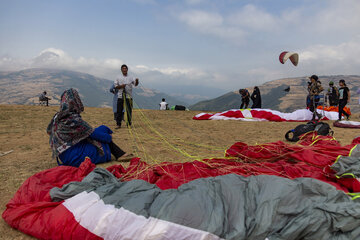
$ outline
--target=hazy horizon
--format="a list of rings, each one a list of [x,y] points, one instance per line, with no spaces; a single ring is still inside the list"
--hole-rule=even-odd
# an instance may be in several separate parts
[[[0,1],[0,71],[17,70],[36,67],[45,68],[67,69],[91,74],[98,77],[114,80],[119,73],[121,64],[126,63],[129,67],[130,73],[139,77],[141,83],[144,87],[166,92],[172,95],[188,99],[214,96],[241,88],[262,84],[271,80],[312,75],[359,75],[359,59],[355,57],[360,51],[360,14],[360,2],[355,0],[284,1],[248,0],[241,1],[227,0],[185,0],[181,1],[141,0],[118,1],[112,0],[104,2],[83,0],[75,1],[66,0],[62,1]],[[282,51],[299,52],[299,63],[296,68],[289,61],[282,65],[277,58]]]

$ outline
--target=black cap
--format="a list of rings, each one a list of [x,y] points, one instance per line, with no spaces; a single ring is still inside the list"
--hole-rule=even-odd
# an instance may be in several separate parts
[[[308,79],[314,79],[316,82],[318,80],[318,76],[317,75],[313,75]]]

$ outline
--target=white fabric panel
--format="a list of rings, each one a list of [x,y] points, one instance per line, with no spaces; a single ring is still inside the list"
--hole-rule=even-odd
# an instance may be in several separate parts
[[[95,192],[86,193],[85,191],[77,195],[64,201],[63,205],[72,213],[80,225],[96,235],[106,239],[120,239],[153,240],[178,239],[215,240],[222,239],[217,236],[207,232],[191,228],[181,225],[150,217],[150,218],[135,214],[123,208],[115,208],[113,205],[105,204]]]
[[[339,121],[339,123],[350,125],[359,126],[360,124],[360,122],[354,121],[349,121],[341,120],[343,121]]]

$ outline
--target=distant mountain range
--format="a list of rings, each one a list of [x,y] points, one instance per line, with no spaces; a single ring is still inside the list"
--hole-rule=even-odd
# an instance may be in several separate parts
[[[302,109],[306,107],[307,86],[309,79],[305,77],[299,77],[297,78],[289,78],[270,81],[262,85],[258,86],[260,90],[262,99],[262,108],[266,108],[286,112],[291,112],[297,109]],[[213,111],[223,111],[231,109],[239,108],[241,103],[241,98],[238,92],[239,91],[227,93],[219,97],[209,100],[199,102],[188,107],[192,110]],[[324,88],[324,92],[327,90],[329,81],[333,81],[338,88],[339,79],[344,79],[351,92],[351,101],[349,105],[353,112],[360,112],[360,106],[358,101],[359,97],[357,91],[360,87],[360,76],[354,75],[338,75],[336,76],[319,76],[319,80],[321,81]],[[290,86],[290,92],[283,91]],[[254,88],[247,88],[251,94]],[[250,100],[249,108],[253,104]]]
[[[53,69],[29,69],[25,70],[12,72],[0,72],[0,104],[38,104],[38,95],[47,90],[48,96],[52,98],[49,104],[58,105],[60,97],[64,90],[71,87],[78,89],[84,103],[84,105],[92,107],[111,107],[113,95],[108,90],[114,81],[96,77],[92,75],[73,71]],[[291,112],[297,109],[305,108],[305,101],[307,93],[307,83],[310,79],[303,77],[289,78],[270,81],[258,86],[261,92],[262,102],[262,107],[277,110],[284,112]],[[213,99],[199,102],[193,105],[189,106],[184,102],[165,93],[150,89],[145,88],[140,85],[133,89],[133,96],[136,107],[146,109],[158,109],[161,99],[164,97],[170,106],[179,105],[187,106],[190,110],[213,111],[222,111],[239,108],[241,103],[241,98],[238,91],[230,92]],[[359,96],[356,93],[360,86],[360,76],[354,75],[340,75],[336,76],[320,76],[320,80],[326,90],[330,81],[334,81],[337,86],[340,79],[345,79],[352,95],[351,100],[350,107],[353,112],[359,112],[360,108],[358,101]],[[254,87],[247,88],[251,94]],[[290,87],[289,93],[283,90]],[[252,101],[248,107],[251,107]]]
[[[47,91],[47,95],[51,98],[50,104],[54,105],[58,105],[60,97],[64,90],[70,88],[78,89],[85,106],[96,107],[108,107],[112,106],[113,94],[108,91],[114,81],[96,77],[92,75],[73,71],[53,69],[28,69],[26,70],[11,72],[0,72],[0,104],[38,104],[38,97],[43,91]],[[164,93],[142,87],[140,85],[133,89],[134,106],[145,109],[158,109],[162,98],[165,98],[169,105],[186,105],[185,103]]]

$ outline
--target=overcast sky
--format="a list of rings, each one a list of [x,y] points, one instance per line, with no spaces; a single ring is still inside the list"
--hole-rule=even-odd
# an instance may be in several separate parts
[[[126,63],[133,75],[139,76],[143,86],[173,93],[194,86],[188,93],[196,95],[200,86],[226,92],[249,86],[259,85],[267,81],[288,77],[296,77],[312,75],[360,74],[360,0],[186,0],[45,0],[0,0],[0,71],[16,70],[37,67],[64,68],[88,73],[112,80],[119,74],[121,64]],[[299,63],[297,67],[293,66],[290,61],[282,65],[277,58],[282,51],[299,52]]]

